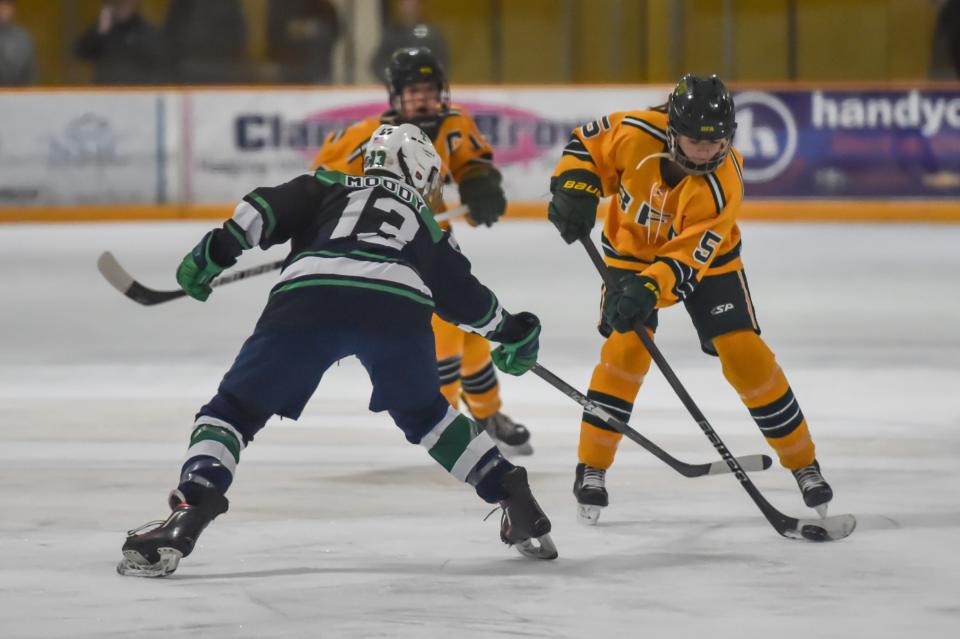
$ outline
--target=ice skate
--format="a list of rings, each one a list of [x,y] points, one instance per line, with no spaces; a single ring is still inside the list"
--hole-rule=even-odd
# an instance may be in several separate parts
[[[550,536],[551,523],[533,496],[527,480],[526,468],[516,467],[504,476],[502,485],[508,497],[501,502],[503,510],[501,522],[501,538],[504,543],[515,547],[524,556],[537,559],[551,560],[558,557],[558,552]]]
[[[177,568],[180,560],[191,553],[201,532],[217,516],[227,511],[229,502],[220,492],[212,488],[200,487],[191,494],[191,503],[187,503],[182,493],[178,490],[170,494],[171,515],[164,521],[155,521],[128,532],[128,536],[122,548],[123,558],[117,567],[117,572],[123,576],[162,577],[172,574]]]
[[[812,464],[792,471],[800,489],[806,506],[815,509],[823,519],[827,516],[828,505],[833,497],[833,490],[821,475],[819,464],[815,459]]]
[[[524,425],[516,423],[508,416],[498,411],[484,419],[474,418],[477,422],[498,444],[503,444],[502,448],[506,454],[531,455],[533,451],[530,441],[530,432]]]
[[[579,463],[576,468],[576,476],[573,491],[578,503],[578,520],[587,525],[596,525],[602,509],[608,505],[608,495],[605,485],[605,476],[606,470]]]

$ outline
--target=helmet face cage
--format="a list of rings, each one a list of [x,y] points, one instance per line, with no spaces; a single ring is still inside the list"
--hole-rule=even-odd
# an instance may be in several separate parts
[[[705,78],[689,74],[682,77],[668,99],[668,147],[672,160],[687,172],[693,174],[706,174],[718,168],[728,155],[736,128],[734,102],[722,81],[715,75]],[[723,141],[717,154],[706,162],[695,162],[687,156],[680,147],[679,140],[680,135],[696,140]]]
[[[404,88],[420,82],[430,82],[436,85],[439,93],[441,105],[441,111],[446,111],[449,107],[450,97],[448,84],[444,68],[434,54],[427,47],[397,49],[392,56],[386,70],[386,81],[391,107],[399,112],[402,106],[401,101]]]
[[[440,179],[441,160],[431,141],[422,130],[411,124],[400,125],[381,125],[373,134],[367,144],[364,156],[364,171],[385,173],[408,184],[419,192],[428,201],[439,185]]]
[[[668,130],[668,146],[672,161],[680,166],[685,171],[690,174],[697,175],[703,175],[715,171],[723,162],[726,158],[732,145],[730,139],[724,139],[720,150],[708,161],[699,163],[694,161],[687,156],[680,147],[679,142],[679,133],[672,126]]]

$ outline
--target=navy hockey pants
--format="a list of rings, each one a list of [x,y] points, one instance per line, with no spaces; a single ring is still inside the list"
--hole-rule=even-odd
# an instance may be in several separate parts
[[[397,295],[341,286],[316,286],[280,293],[273,296],[262,314],[253,334],[247,339],[232,366],[223,378],[216,395],[198,414],[218,418],[231,424],[243,436],[245,446],[274,414],[297,420],[327,370],[340,359],[354,354],[368,371],[373,387],[369,408],[376,412],[387,410],[410,442],[416,444],[445,415],[449,405],[440,392],[433,334],[430,321],[433,308]]]

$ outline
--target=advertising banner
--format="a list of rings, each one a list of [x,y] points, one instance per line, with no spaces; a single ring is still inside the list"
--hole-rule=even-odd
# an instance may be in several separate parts
[[[735,94],[739,127],[734,143],[744,156],[748,198],[946,198],[960,196],[960,94],[942,91],[816,91],[743,91]],[[307,168],[325,134],[361,119],[382,113],[387,106],[384,91],[377,89],[354,90],[197,92],[191,96],[190,139],[187,200],[204,203],[234,201],[254,184],[276,184]],[[665,101],[669,87],[615,88],[549,88],[455,89],[453,103],[469,111],[492,146],[510,200],[540,201],[548,198],[549,178],[572,129],[606,113],[647,108]]]
[[[297,90],[238,88],[167,91],[105,91],[7,92],[0,94],[0,208],[118,204],[222,205],[232,203],[256,186],[278,184],[310,169],[317,148],[328,133],[367,117],[378,116],[388,107],[386,92],[380,88],[323,88]],[[746,90],[735,93],[738,127],[735,143],[744,156],[744,174],[748,200],[780,199],[889,200],[893,198],[922,198],[947,202],[960,196],[960,91],[918,90]],[[670,87],[568,87],[453,88],[453,104],[471,113],[494,150],[495,163],[503,173],[508,199],[518,203],[548,200],[549,178],[572,129],[609,112],[644,109],[664,102]]]
[[[0,207],[17,207],[39,205],[73,205],[115,203],[155,203],[168,200],[165,171],[169,161],[169,150],[163,142],[167,125],[165,111],[170,106],[161,93],[49,92],[3,93],[0,100]]]
[[[940,198],[960,196],[960,93],[944,91],[817,91],[748,91],[735,94],[738,128],[735,144],[743,154],[748,196],[754,198],[869,198],[914,197]]]
[[[254,186],[281,183],[308,169],[321,142],[328,133],[365,118],[380,115],[388,108],[386,90],[378,89],[304,91],[255,91],[195,92],[187,98],[193,149],[188,150],[189,167],[185,174],[188,200],[203,203],[236,201]],[[481,131],[493,147],[495,162],[502,171],[508,198],[527,201],[544,200],[548,197],[549,178],[572,129],[611,110],[648,106],[664,101],[667,89],[593,89],[579,91],[571,88],[505,89],[457,89],[452,102],[472,114]]]

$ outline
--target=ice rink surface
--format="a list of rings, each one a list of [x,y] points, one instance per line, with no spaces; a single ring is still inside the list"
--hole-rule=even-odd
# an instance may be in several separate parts
[[[849,539],[823,545],[778,537],[731,475],[687,480],[626,439],[607,478],[612,502],[594,529],[577,525],[572,490],[580,411],[574,403],[533,376],[501,379],[506,412],[531,427],[536,455],[525,459],[535,493],[552,520],[561,558],[553,562],[528,561],[498,541],[498,518],[469,489],[447,476],[420,447],[408,445],[386,416],[367,413],[368,379],[355,359],[330,370],[300,422],[274,421],[243,454],[228,513],[214,522],[174,576],[158,580],[123,578],[114,572],[126,530],[166,515],[165,494],[175,485],[194,412],[210,395],[261,311],[273,274],[217,289],[206,305],[185,299],[150,308],[137,306],[109,287],[95,269],[96,256],[108,248],[139,279],[153,288],[174,288],[173,269],[210,223],[0,227],[0,638],[473,637],[948,637],[960,630],[960,283],[960,226],[744,225],[744,258],[763,333],[785,369],[810,423],[824,472],[838,494],[830,512],[856,514],[860,526]],[[584,391],[601,342],[595,330],[599,279],[581,248],[565,246],[546,223],[508,222],[489,229],[456,228],[479,276],[514,310],[533,310],[543,319],[541,363]],[[770,452],[714,360],[701,354],[686,313],[680,307],[662,313],[658,343],[688,389],[734,454]],[[718,457],[658,372],[650,371],[631,424],[674,455],[695,463]],[[810,516],[788,471],[776,466],[751,476],[767,498],[786,514]],[[250,251],[241,267],[282,256]]]

